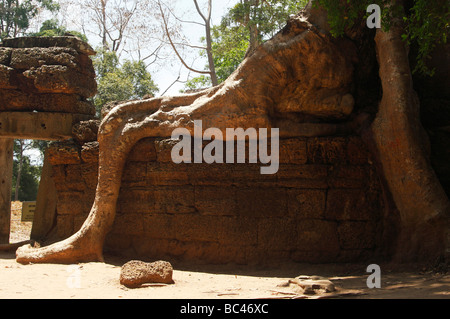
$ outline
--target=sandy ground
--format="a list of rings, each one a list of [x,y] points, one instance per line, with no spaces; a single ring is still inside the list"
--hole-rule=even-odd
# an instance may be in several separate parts
[[[443,271],[429,270],[408,266],[381,265],[381,288],[368,289],[366,282],[369,275],[366,271],[367,265],[357,264],[346,265],[338,264],[314,265],[293,263],[267,266],[225,265],[208,265],[180,263],[169,260],[174,268],[173,279],[175,283],[171,285],[146,285],[136,289],[130,289],[121,285],[119,281],[121,267],[127,260],[112,256],[105,256],[105,263],[86,263],[75,265],[36,264],[22,265],[15,262],[15,253],[0,252],[0,299],[134,299],[265,299],[307,299],[328,298],[377,299],[381,298],[398,299],[450,299],[450,274]],[[286,285],[288,281],[301,275],[325,277],[335,285],[336,291],[332,293],[319,291],[314,295],[304,295],[297,285]],[[11,243],[29,239],[30,223],[22,223],[14,210],[11,225]]]
[[[450,298],[450,275],[433,272],[424,272],[399,269],[395,267],[382,265],[381,288],[368,289],[366,283],[368,276],[363,265],[326,265],[286,264],[276,267],[254,267],[239,265],[229,265],[221,266],[174,264],[173,285],[146,285],[136,289],[128,289],[119,283],[120,270],[124,260],[106,257],[105,263],[86,263],[75,265],[36,264],[22,265],[15,262],[14,254],[0,253],[0,299],[66,299],[70,298],[107,299],[212,299],[223,298],[227,299],[272,298],[278,299],[303,298],[352,298],[356,299],[367,298],[435,299]],[[325,277],[335,284],[337,291],[333,293],[321,293],[314,295],[303,295],[294,285],[286,286],[288,280],[301,275],[317,275]]]

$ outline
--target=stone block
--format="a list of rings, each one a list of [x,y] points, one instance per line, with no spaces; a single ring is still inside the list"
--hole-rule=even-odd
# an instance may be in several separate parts
[[[38,47],[45,48],[59,47],[68,48],[73,48],[79,53],[87,55],[95,55],[95,51],[91,48],[89,44],[74,36],[68,36],[46,37],[35,37],[32,36],[28,37],[21,37],[15,38],[3,39],[3,47],[12,48],[34,48]]]
[[[288,203],[288,208],[289,216],[292,216],[295,220],[310,219],[320,219],[324,218],[325,209],[326,201],[326,190],[295,189],[287,189]]]
[[[237,211],[236,194],[236,187],[226,187],[224,188],[208,186],[199,186],[195,188],[195,207],[201,214],[206,215],[222,216],[225,215],[236,215]]]
[[[82,114],[94,116],[95,114],[95,108],[93,104],[87,101],[80,96],[75,94],[63,94],[51,93],[37,94],[19,90],[2,90],[2,94],[0,94],[0,111],[22,111],[54,112],[67,113]]]
[[[280,187],[296,188],[309,189],[327,189],[328,185],[327,181],[328,167],[327,165],[282,165],[276,175],[277,176],[276,185]]]
[[[147,214],[151,214],[157,212],[161,212],[161,207],[156,208],[155,194],[153,190],[142,189],[138,188],[137,189],[129,188],[121,188],[120,194],[118,200],[117,211],[123,214],[127,214],[128,213],[132,214],[134,213],[143,215]]]
[[[292,219],[282,218],[272,218],[268,217],[258,221],[257,225],[258,233],[258,247],[263,249],[267,249],[267,252],[293,250],[297,245],[298,236],[297,231],[297,225]]]
[[[335,138],[337,137],[330,138],[327,137],[323,138],[314,138],[308,139],[307,146],[308,150],[308,162],[316,164],[333,164],[338,163],[342,164],[347,162],[347,142],[345,138]]]
[[[30,82],[39,93],[51,93],[72,94],[79,95],[85,98],[93,97],[97,91],[97,84],[94,78],[87,77],[86,75],[72,70],[65,66],[57,65],[43,65],[43,66],[25,71],[23,74]]]
[[[113,228],[115,233],[119,234],[130,235],[140,235],[144,234],[144,225],[142,221],[143,217],[141,214],[136,214],[128,213],[124,214],[122,213],[116,214]]]
[[[341,223],[340,223],[338,228],[340,245],[343,250],[353,250],[372,249],[375,247],[376,239],[376,224],[372,222],[346,221]]]
[[[53,165],[72,165],[81,163],[80,152],[80,148],[75,143],[69,142],[56,142],[51,144],[50,144],[46,152],[46,156],[48,156],[49,162]]]
[[[97,165],[98,167],[99,151],[99,146],[98,142],[88,142],[90,143],[85,143],[81,148],[81,159],[83,163],[92,163]]]
[[[330,188],[364,188],[368,182],[369,173],[368,170],[369,170],[367,166],[343,165],[333,165],[335,166],[330,166],[328,174],[328,184]]]
[[[176,238],[176,234],[175,221],[177,217],[176,215],[151,213],[148,213],[141,215],[140,219],[143,223],[143,235],[149,238],[164,239],[172,239]]]
[[[84,193],[79,191],[67,191],[63,192],[58,192],[57,197],[57,211],[58,215],[80,215],[85,213],[84,197]]]
[[[172,186],[176,185],[181,186],[190,184],[188,170],[188,164],[183,164],[163,163],[151,161],[147,163],[147,185],[150,187],[157,185],[164,186]]]
[[[155,161],[156,159],[156,155],[155,140],[151,138],[147,138],[141,140],[137,142],[135,146],[133,147],[128,156],[127,161],[136,162],[144,162]]]
[[[218,225],[218,241],[220,245],[242,247],[240,246],[257,245],[258,241],[258,226],[257,222],[254,218],[244,217],[216,217]]]
[[[252,217],[257,218],[278,217],[287,216],[287,199],[286,190],[281,188],[240,188],[236,190],[236,207],[238,216]]]
[[[17,84],[14,83],[13,74],[14,69],[11,68],[4,65],[0,64],[0,88],[1,90],[8,89],[17,89]]]
[[[371,214],[373,210],[372,203],[367,199],[368,194],[365,190],[359,189],[329,189],[327,197],[327,203],[325,215],[326,219],[333,220],[343,220],[364,221],[373,218]]]
[[[370,154],[368,151],[367,147],[363,140],[359,137],[355,136],[352,136],[348,138],[347,150],[347,159],[350,164],[355,165],[362,165],[367,164],[369,160]]]
[[[297,222],[297,237],[295,250],[304,251],[327,252],[334,254],[338,253],[340,248],[337,227],[337,223],[331,221],[315,219],[305,220]]]
[[[9,66],[10,64],[11,56],[13,49],[11,48],[4,47],[0,47],[0,64],[5,66]]]
[[[174,224],[175,235],[175,239],[182,241],[190,242],[195,241],[213,241],[217,242],[220,228],[221,228],[220,219],[213,216],[206,216],[194,214],[183,214],[181,215],[177,215],[173,222]]]
[[[284,139],[280,141],[279,158],[280,163],[301,164],[306,164],[308,159],[307,152],[307,146],[306,139]]]
[[[155,211],[164,213],[175,214],[187,214],[196,212],[194,197],[194,187],[192,186],[175,187],[167,186],[154,187]]]

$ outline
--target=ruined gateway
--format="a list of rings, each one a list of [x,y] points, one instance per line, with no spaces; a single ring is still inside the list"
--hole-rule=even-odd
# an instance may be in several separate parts
[[[61,105],[79,105],[91,115],[91,119],[74,124],[72,140],[52,143],[45,156],[44,174],[38,202],[44,203],[37,213],[32,237],[46,243],[57,242],[42,248],[22,247],[17,251],[18,262],[66,262],[103,260],[102,251],[147,259],[165,259],[200,260],[213,263],[257,263],[274,260],[290,260],[304,262],[352,262],[388,256],[396,233],[396,216],[385,207],[385,192],[372,156],[358,131],[372,105],[358,105],[361,87],[355,89],[355,79],[370,78],[375,70],[364,70],[356,58],[358,48],[349,40],[334,40],[312,19],[300,15],[289,21],[287,27],[248,57],[227,81],[216,87],[192,94],[118,103],[105,109],[101,122],[93,117],[85,98],[93,94],[94,83],[78,83],[76,78],[60,76],[69,91],[78,97],[75,103],[61,103]],[[217,127],[223,131],[228,127],[280,128],[280,168],[275,175],[260,175],[260,164],[174,164],[169,155],[175,141],[170,139],[172,130],[181,126],[193,131],[192,122],[200,118],[206,127]],[[62,69],[78,68],[80,63],[65,63],[68,51],[74,56],[81,56],[73,46],[69,50],[52,46],[49,64],[63,64]],[[40,61],[28,74],[41,94],[45,93],[36,85],[45,82],[45,62]],[[65,92],[65,86],[53,85],[53,93]],[[83,73],[92,74],[92,65],[83,64]],[[11,49],[10,57],[30,44]],[[3,74],[16,74],[11,63]],[[81,113],[79,108],[59,112]],[[88,90],[72,91],[72,87],[80,87]],[[3,90],[15,89],[2,86]]]

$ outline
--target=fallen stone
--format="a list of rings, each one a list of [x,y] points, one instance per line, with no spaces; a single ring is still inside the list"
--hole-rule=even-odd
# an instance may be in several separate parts
[[[323,277],[317,276],[300,276],[293,279],[289,280],[289,284],[293,284],[301,288],[303,294],[307,295],[311,295],[327,293],[331,293],[336,291],[334,284],[329,280]]]
[[[120,283],[125,286],[129,288],[137,288],[144,284],[149,283],[155,283],[172,284],[174,283],[172,278],[173,270],[172,266],[169,262],[163,261],[158,261],[150,263],[143,262],[143,261],[134,260],[128,262],[122,266],[121,270],[120,279]]]
[[[98,131],[100,123],[100,120],[91,120],[87,121],[82,121],[74,125],[72,129],[73,139],[81,145],[88,143],[97,141]]]

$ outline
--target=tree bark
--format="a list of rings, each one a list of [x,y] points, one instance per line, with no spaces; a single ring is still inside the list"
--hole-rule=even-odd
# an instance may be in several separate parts
[[[13,160],[14,140],[6,138],[0,138],[0,210],[0,244],[9,244],[10,232],[11,204],[12,176],[13,164]]]
[[[204,21],[205,23],[205,27],[206,45],[207,43],[206,51],[207,55],[211,81],[213,86],[217,86],[219,84],[218,81],[215,68],[215,65],[212,53],[211,25],[212,4],[212,0],[208,0],[208,12],[206,16],[202,13],[198,5],[197,0],[194,0],[195,8],[196,6],[197,11]]]
[[[21,182],[21,178],[23,166],[24,141],[23,140],[19,140],[20,148],[19,153],[19,157],[17,173],[16,180],[15,189],[14,200],[17,201],[19,200],[19,194]]]
[[[380,68],[379,72],[383,91],[382,99],[375,119],[371,127],[378,157],[390,192],[400,215],[400,231],[394,260],[401,262],[408,262],[430,260],[441,257],[448,247],[448,225],[450,210],[450,203],[431,165],[427,153],[427,137],[420,121],[420,107],[418,97],[413,89],[413,84],[406,45],[401,36],[404,30],[400,19],[395,19],[389,31],[378,30],[376,36],[376,44]]]

